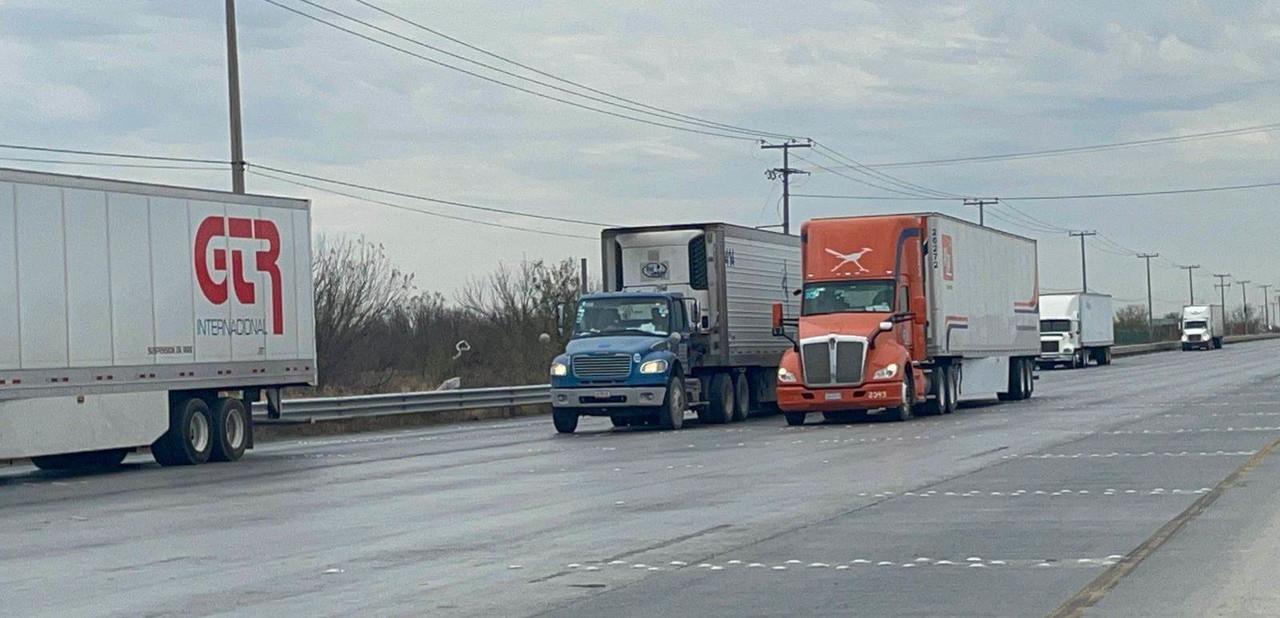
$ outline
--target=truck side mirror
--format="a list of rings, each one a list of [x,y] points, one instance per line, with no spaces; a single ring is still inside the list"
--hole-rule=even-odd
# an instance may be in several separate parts
[[[679,332],[674,332],[667,335],[667,341],[673,350],[682,340],[682,336]]]

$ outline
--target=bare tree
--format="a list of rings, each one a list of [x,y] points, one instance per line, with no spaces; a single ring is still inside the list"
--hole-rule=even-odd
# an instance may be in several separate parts
[[[394,267],[386,255],[384,247],[361,238],[331,241],[322,236],[317,239],[313,270],[315,289],[315,316],[319,372],[322,383],[353,381],[356,373],[383,368],[377,358],[381,351],[367,346],[362,340],[413,297],[413,276]]]

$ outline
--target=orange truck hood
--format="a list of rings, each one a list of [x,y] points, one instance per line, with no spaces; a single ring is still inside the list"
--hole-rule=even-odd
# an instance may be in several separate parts
[[[890,313],[835,313],[801,317],[799,321],[799,333],[800,339],[806,339],[812,337],[820,337],[834,334],[860,336],[869,338],[878,330],[880,322],[889,319]]]

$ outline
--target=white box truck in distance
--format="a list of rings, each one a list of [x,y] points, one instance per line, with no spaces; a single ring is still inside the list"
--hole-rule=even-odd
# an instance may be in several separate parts
[[[1222,347],[1222,341],[1226,331],[1223,311],[1220,305],[1200,305],[1196,306],[1184,306],[1181,324],[1181,344],[1183,352],[1193,349],[1218,349]]]
[[[116,465],[131,451],[148,446],[159,464],[174,465],[238,459],[253,442],[251,404],[265,394],[270,407],[278,408],[280,387],[314,383],[316,376],[309,206],[308,201],[4,169],[0,169],[0,388],[0,462],[30,458],[37,467],[53,469]]]
[[[1068,293],[1064,294],[1045,294],[1040,296],[1040,330],[1041,352],[1037,360],[1039,365],[1044,366],[1067,364],[1074,368],[1085,367],[1091,360],[1099,365],[1108,365],[1111,361],[1111,349],[1114,344],[1114,319],[1111,296],[1097,293]]]

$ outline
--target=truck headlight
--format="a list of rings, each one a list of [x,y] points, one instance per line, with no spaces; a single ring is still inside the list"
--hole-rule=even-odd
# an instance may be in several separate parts
[[[894,377],[897,375],[899,367],[896,363],[892,363],[874,372],[873,379],[889,379]]]
[[[640,373],[645,374],[661,374],[666,372],[669,366],[668,361],[660,359],[644,362],[640,367]]]
[[[569,368],[567,364],[559,362],[553,362],[550,367],[550,375],[554,377],[560,377],[567,376]]]
[[[797,376],[793,373],[784,367],[779,367],[777,374],[778,381],[784,383],[795,383],[797,380]]]

